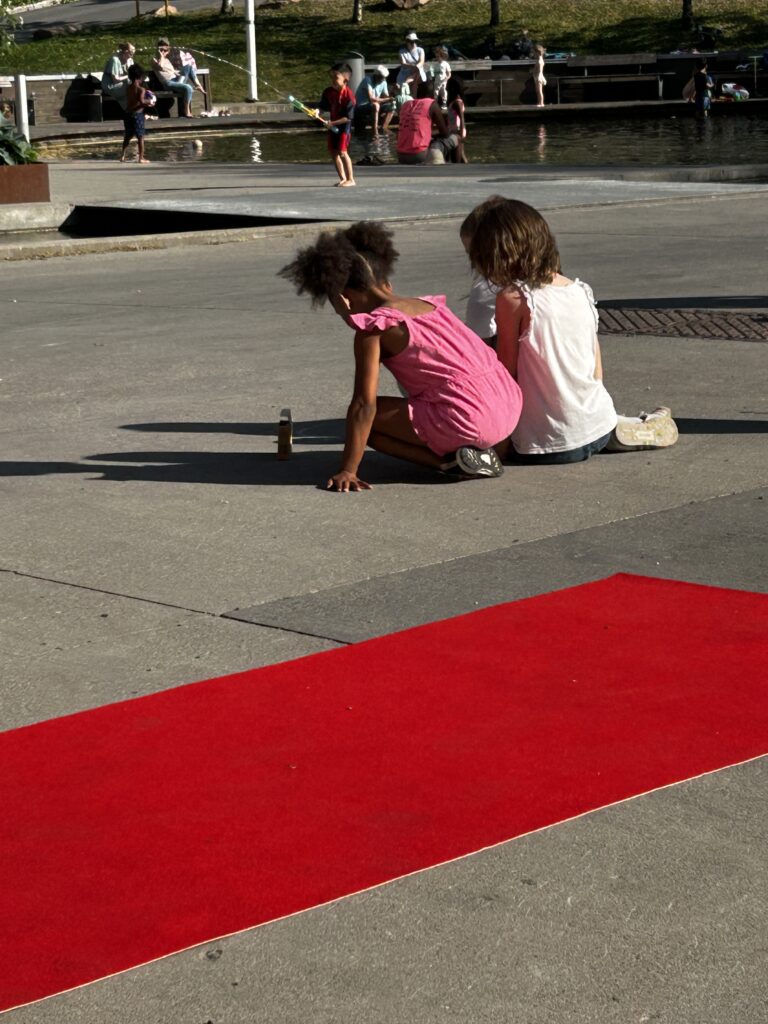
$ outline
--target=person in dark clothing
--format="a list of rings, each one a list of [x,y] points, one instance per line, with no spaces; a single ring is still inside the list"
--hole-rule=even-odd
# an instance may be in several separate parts
[[[529,35],[529,31],[523,27],[519,38],[512,45],[512,54],[513,59],[530,59],[533,55],[534,45]]]
[[[708,116],[711,103],[711,91],[714,86],[713,80],[708,73],[706,58],[703,57],[696,61],[696,69],[693,76],[694,90],[694,102],[697,117],[703,118]]]

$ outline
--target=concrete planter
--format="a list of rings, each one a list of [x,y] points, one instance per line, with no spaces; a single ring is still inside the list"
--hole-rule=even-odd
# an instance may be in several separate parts
[[[50,193],[48,165],[44,163],[34,163],[17,165],[0,165],[0,205],[45,202],[50,202]]]

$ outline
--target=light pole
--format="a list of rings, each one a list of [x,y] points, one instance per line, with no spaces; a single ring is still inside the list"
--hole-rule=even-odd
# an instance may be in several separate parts
[[[255,27],[255,0],[246,0],[245,5],[246,34],[248,77],[248,102],[258,100],[257,69],[257,61]]]

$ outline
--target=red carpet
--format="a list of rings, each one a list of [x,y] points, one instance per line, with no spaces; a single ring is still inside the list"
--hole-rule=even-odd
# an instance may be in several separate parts
[[[8,947],[0,968],[0,1009],[19,1005],[211,939],[288,915],[650,790],[760,755],[768,750],[768,703],[765,698],[768,596],[620,575],[603,581],[493,608],[304,659],[193,685],[0,734],[2,921]]]

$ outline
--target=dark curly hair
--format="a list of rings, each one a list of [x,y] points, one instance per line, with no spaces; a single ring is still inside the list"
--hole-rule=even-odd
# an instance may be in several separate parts
[[[393,233],[380,222],[360,221],[345,229],[321,233],[314,244],[299,251],[293,261],[282,268],[277,274],[293,283],[298,294],[308,293],[314,306],[322,305],[329,296],[340,294],[347,288],[362,290],[376,284],[386,284],[399,254],[393,246]]]
[[[538,211],[522,201],[492,197],[481,205],[486,208],[474,221],[469,251],[470,260],[474,268],[495,286],[506,287],[520,281],[534,288],[550,283],[560,271],[560,257],[554,237],[546,221]]]

